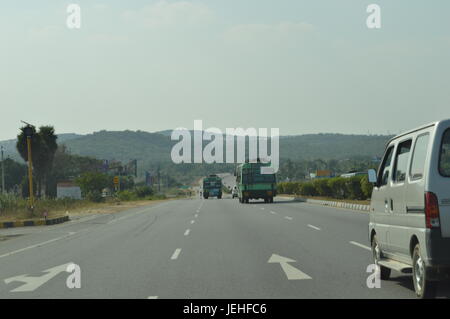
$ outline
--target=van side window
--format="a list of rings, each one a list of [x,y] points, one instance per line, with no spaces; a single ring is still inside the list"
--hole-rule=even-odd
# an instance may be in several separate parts
[[[442,176],[446,177],[450,177],[450,129],[447,129],[444,133],[443,135],[440,153],[439,162],[439,171]]]
[[[387,184],[389,175],[391,162],[393,150],[394,146],[392,146],[388,148],[386,152],[383,160],[382,165],[380,168],[380,174],[378,177],[379,180],[378,183],[379,186],[383,186]]]
[[[422,179],[424,172],[429,138],[429,134],[425,134],[420,136],[416,140],[414,150],[412,157],[412,161],[411,165],[410,176],[411,180],[418,180]]]
[[[412,140],[408,140],[399,144],[397,150],[396,154],[394,170],[393,173],[394,173],[392,178],[395,183],[397,183],[404,182],[406,178],[406,174],[408,161],[412,142]]]

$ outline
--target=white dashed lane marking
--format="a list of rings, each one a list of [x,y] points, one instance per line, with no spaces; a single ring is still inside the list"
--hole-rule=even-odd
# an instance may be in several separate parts
[[[181,248],[177,248],[174,252],[172,256],[171,255],[171,260],[176,260],[181,252]]]
[[[365,245],[358,243],[359,242],[350,241],[350,244],[354,245],[361,248],[371,251],[371,248]]]
[[[313,225],[308,224],[308,227],[312,228],[312,229],[320,231],[321,229],[320,228]]]
[[[190,229],[187,229],[184,234],[184,236],[188,236],[190,232]]]

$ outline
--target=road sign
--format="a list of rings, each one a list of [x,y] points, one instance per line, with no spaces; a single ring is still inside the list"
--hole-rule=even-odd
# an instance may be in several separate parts
[[[119,184],[119,176],[114,176],[114,182],[115,186],[118,186]]]

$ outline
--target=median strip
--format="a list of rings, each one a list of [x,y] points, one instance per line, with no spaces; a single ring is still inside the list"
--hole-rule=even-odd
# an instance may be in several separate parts
[[[4,222],[0,222],[0,228],[4,228],[23,227],[35,226],[52,225],[62,223],[68,221],[69,221],[69,216],[61,216],[63,217],[58,217],[47,219],[36,220],[14,221]]]

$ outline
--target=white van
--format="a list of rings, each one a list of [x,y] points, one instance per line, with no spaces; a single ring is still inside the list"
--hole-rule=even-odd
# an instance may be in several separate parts
[[[374,169],[369,171],[369,181],[374,184],[370,208],[369,237],[375,262],[380,266],[381,279],[385,280],[389,278],[392,269],[405,273],[412,273],[416,295],[421,298],[434,297],[438,282],[449,277],[450,269],[450,120],[444,120],[423,126],[392,138],[387,144],[384,156],[377,174]]]

